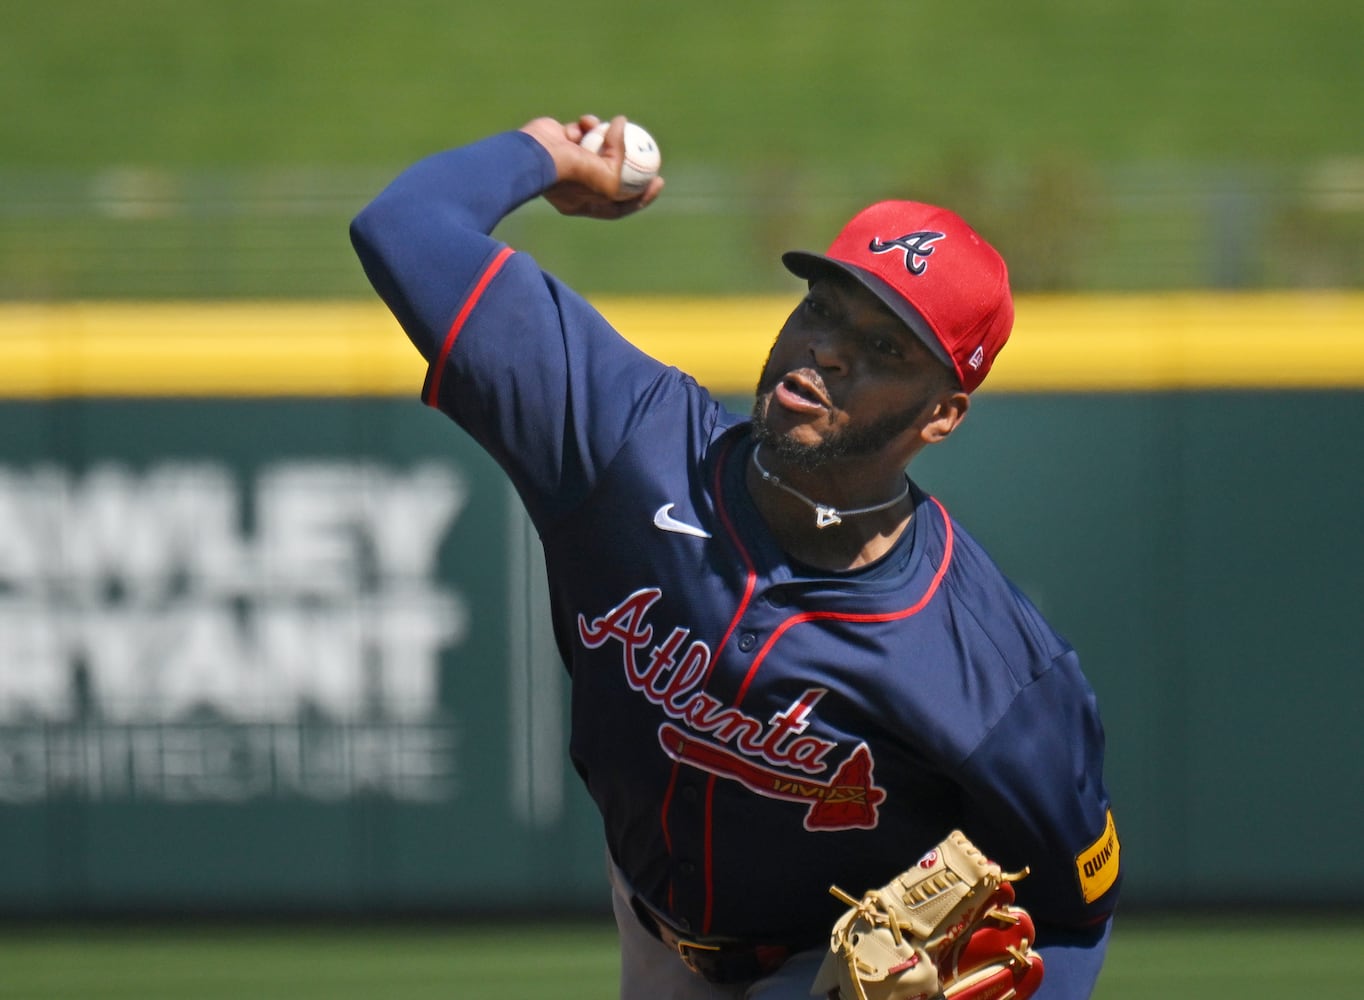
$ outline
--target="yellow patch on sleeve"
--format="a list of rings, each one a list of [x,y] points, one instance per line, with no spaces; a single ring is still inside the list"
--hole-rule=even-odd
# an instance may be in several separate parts
[[[1085,902],[1091,903],[1098,899],[1114,885],[1118,876],[1120,847],[1111,809],[1107,813],[1105,829],[1095,842],[1076,855],[1076,869]]]

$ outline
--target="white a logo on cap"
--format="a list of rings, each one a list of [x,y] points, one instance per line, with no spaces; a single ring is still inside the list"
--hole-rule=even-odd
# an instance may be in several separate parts
[[[983,346],[977,346],[970,358],[967,365],[973,370],[978,370],[983,362],[985,357],[983,349]]]
[[[933,231],[918,231],[889,240],[882,240],[878,237],[874,237],[867,246],[872,253],[881,254],[897,249],[902,250],[905,255],[904,261],[906,269],[912,274],[921,275],[927,267],[927,259],[934,251],[933,243],[945,237],[945,233]]]

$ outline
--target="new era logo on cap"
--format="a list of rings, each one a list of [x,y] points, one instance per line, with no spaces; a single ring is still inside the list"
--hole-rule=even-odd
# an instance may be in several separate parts
[[[843,228],[824,255],[797,250],[783,255],[783,261],[792,272],[808,280],[831,266],[852,276],[879,297],[920,337],[941,361],[954,371],[966,391],[973,391],[982,382],[1011,332],[1014,313],[1006,266],[999,254],[956,213],[932,205],[909,201],[882,201],[862,210]]]

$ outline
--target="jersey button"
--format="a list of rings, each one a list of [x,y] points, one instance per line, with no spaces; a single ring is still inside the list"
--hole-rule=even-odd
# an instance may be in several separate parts
[[[757,637],[752,633],[743,633],[738,640],[738,648],[743,652],[750,652],[757,644]]]

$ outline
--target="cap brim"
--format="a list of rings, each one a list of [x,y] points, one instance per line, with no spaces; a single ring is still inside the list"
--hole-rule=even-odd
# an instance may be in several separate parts
[[[956,365],[925,318],[897,291],[880,277],[860,267],[819,254],[807,251],[788,251],[782,255],[782,263],[794,274],[808,281],[834,271],[852,278],[874,295],[911,330],[949,371],[957,373]]]

